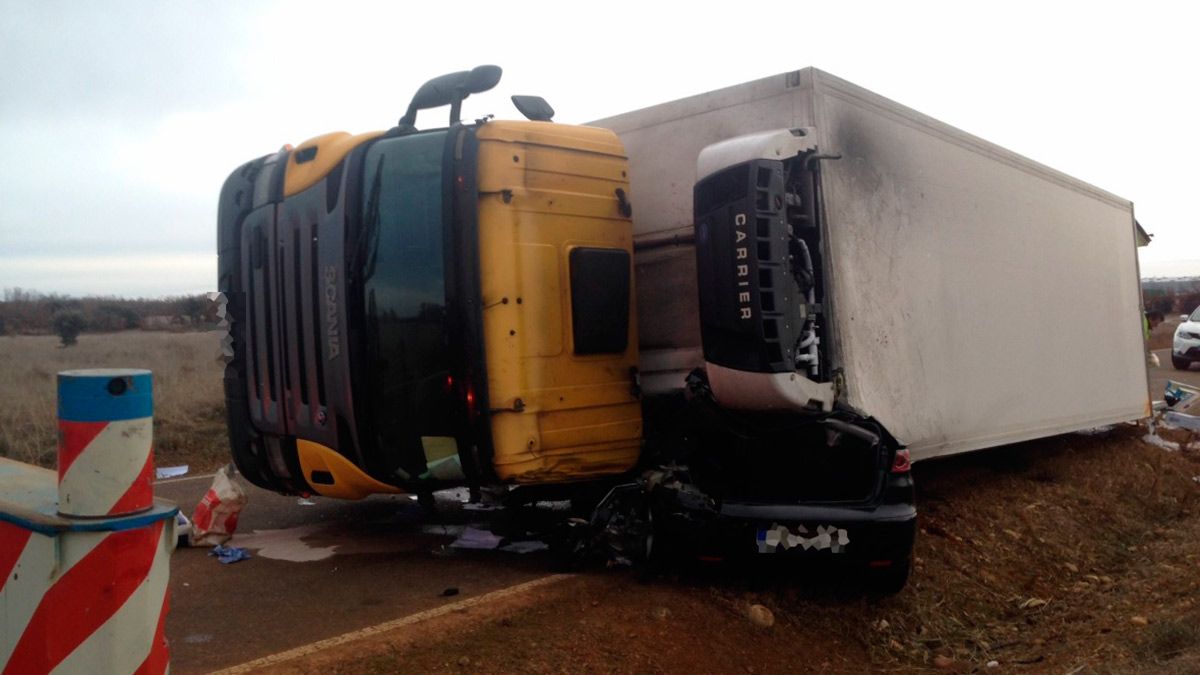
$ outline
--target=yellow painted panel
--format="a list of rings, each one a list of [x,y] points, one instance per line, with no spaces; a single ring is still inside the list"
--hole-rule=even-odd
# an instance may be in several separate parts
[[[284,182],[284,196],[291,196],[299,193],[323,179],[349,152],[362,143],[382,135],[383,130],[356,135],[352,135],[346,132],[333,132],[306,141],[289,153]],[[302,163],[296,161],[297,153],[314,147],[318,149],[313,160]]]
[[[552,356],[560,354],[563,349],[562,291],[559,276],[558,250],[550,244],[518,244],[517,272],[519,277],[520,323],[518,330],[526,335],[519,343],[521,356]]]
[[[504,120],[490,122],[478,128],[476,136],[481,140],[492,140],[531,145],[544,145],[553,148],[571,148],[594,153],[625,157],[623,145],[615,134],[609,130],[595,127],[568,125],[546,122]]]
[[[328,447],[310,441],[297,439],[298,458],[306,481],[319,495],[350,500],[363,498],[371,494],[386,493],[401,493],[400,489],[373,479],[344,457]],[[325,471],[333,477],[333,484],[329,485],[313,482],[312,477],[314,471]]]
[[[572,335],[569,256],[575,246],[621,249],[632,255],[631,220],[621,214],[616,190],[628,193],[627,164],[617,136],[603,130],[538,123],[503,123],[488,123],[479,130],[479,226],[484,332],[495,468],[501,479],[529,483],[579,480],[624,472],[636,463],[641,447],[641,406],[631,389],[631,369],[637,365],[636,314],[631,286],[628,347],[624,353],[575,356]]]

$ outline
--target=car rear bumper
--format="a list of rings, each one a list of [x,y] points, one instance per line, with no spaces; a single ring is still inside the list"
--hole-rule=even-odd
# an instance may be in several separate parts
[[[917,511],[910,496],[903,501],[893,500],[867,507],[750,502],[726,500],[715,511],[683,510],[667,518],[660,529],[672,542],[672,547],[693,555],[723,559],[738,558],[776,558],[788,557],[841,559],[851,564],[907,563],[915,539]],[[906,486],[911,491],[911,481],[905,480]]]

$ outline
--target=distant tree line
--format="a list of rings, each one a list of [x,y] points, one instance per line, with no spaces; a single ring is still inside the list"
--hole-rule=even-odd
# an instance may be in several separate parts
[[[110,332],[134,329],[161,330],[191,330],[208,328],[213,324],[212,307],[204,295],[183,296],[152,299],[130,299],[112,296],[104,297],[91,296],[78,298],[59,294],[43,294],[36,291],[19,288],[5,288],[0,295],[0,335],[39,334],[56,334],[63,336],[65,345],[81,332]]]
[[[1190,313],[1200,306],[1200,279],[1142,280],[1143,303],[1147,312],[1160,312],[1165,315]]]

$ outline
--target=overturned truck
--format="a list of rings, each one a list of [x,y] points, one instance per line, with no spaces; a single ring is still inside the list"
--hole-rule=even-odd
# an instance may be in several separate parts
[[[247,479],[271,490],[342,497],[496,483],[603,496],[593,513],[594,530],[638,533],[643,557],[669,542],[738,552],[845,556],[893,590],[906,581],[915,520],[909,461],[1142,417],[1148,409],[1131,204],[816,70],[802,70],[578,126],[553,123],[551,107],[539,97],[512,97],[527,121],[458,120],[463,99],[497,85],[499,68],[482,67],[427,82],[395,128],[367,135],[330,134],[249,162],[233,173],[222,190],[218,218],[219,276],[229,327],[225,384],[233,458]],[[452,108],[448,127],[417,130],[418,111],[447,104]]]

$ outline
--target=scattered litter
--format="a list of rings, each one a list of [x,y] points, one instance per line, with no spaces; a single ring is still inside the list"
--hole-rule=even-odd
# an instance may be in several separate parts
[[[550,545],[542,541],[534,540],[527,540],[525,541],[518,541],[512,542],[500,548],[501,551],[513,553],[524,554],[548,550]]]
[[[986,667],[990,669],[994,668],[998,668],[1000,664],[997,660],[991,660],[986,663]]]
[[[192,531],[192,527],[191,523],[181,510],[176,515],[175,525],[177,541],[177,546],[187,547],[190,537]]]
[[[563,500],[561,501],[539,501],[535,502],[534,507],[541,509],[545,509],[555,511],[570,511],[572,507],[570,500]]]
[[[465,504],[470,501],[470,490],[466,487],[457,487],[436,492],[435,494],[446,500],[455,501]]]
[[[760,604],[754,604],[749,607],[748,612],[748,617],[752,623],[764,628],[769,628],[774,625],[775,619],[773,614],[770,609]]]
[[[421,533],[457,537],[463,534],[466,527],[461,525],[425,524],[420,527]]]
[[[164,479],[182,476],[188,473],[189,469],[189,465],[178,465],[180,466],[162,467],[156,468],[156,479]]]
[[[1172,452],[1180,450],[1180,445],[1176,442],[1166,440],[1160,437],[1155,433],[1148,433],[1143,436],[1142,440],[1150,444]]]
[[[252,558],[250,553],[244,548],[229,546],[218,544],[208,554],[217,557],[220,563],[225,564],[229,564]]]
[[[1136,625],[1143,626],[1148,625],[1148,620],[1145,616],[1135,615],[1130,618],[1130,622]]]
[[[1035,597],[1031,597],[1020,604],[1020,609],[1035,609],[1043,607],[1047,605],[1049,601]]]
[[[1177,411],[1190,413],[1193,406],[1200,408],[1200,389],[1186,384],[1168,380],[1164,392],[1164,400],[1169,407]]]
[[[217,471],[210,487],[193,512],[190,542],[192,546],[220,545],[229,540],[236,530],[239,513],[247,501],[246,492],[233,477],[228,466]]]
[[[661,621],[670,618],[671,614],[670,608],[665,607],[662,606],[655,608],[652,614],[654,618]]]
[[[308,497],[303,496],[298,498],[297,505],[302,506],[312,506],[317,503]]]
[[[460,591],[457,587],[449,587],[445,589],[440,593],[440,597],[450,597],[458,595]]]
[[[1111,425],[1106,425],[1088,429],[1084,429],[1076,432],[1075,433],[1079,435],[1092,436],[1105,434],[1111,431],[1114,427]]]
[[[462,505],[463,510],[468,511],[478,511],[482,512],[503,510],[504,507],[500,505],[483,503],[475,503],[467,502]]]
[[[503,538],[489,531],[468,526],[463,531],[459,538],[450,544],[451,548],[478,550],[493,550],[499,547]]]

